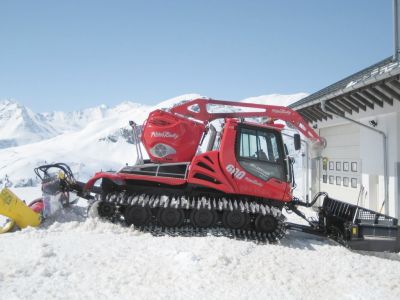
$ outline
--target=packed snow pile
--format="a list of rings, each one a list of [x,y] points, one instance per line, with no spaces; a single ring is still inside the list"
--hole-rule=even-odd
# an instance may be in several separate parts
[[[147,233],[94,219],[85,219],[86,203],[82,200],[78,205],[61,213],[55,218],[49,220],[39,229],[30,228],[17,232],[0,236],[0,294],[2,299],[400,299],[400,255],[353,252],[343,247],[327,241],[297,233],[290,233],[278,245],[258,245],[252,242],[240,241],[222,237],[155,237]],[[39,193],[39,189],[13,189],[22,198],[36,197]]]

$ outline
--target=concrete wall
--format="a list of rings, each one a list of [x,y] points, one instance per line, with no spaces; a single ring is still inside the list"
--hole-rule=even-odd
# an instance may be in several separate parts
[[[320,190],[327,192],[334,198],[352,203],[358,203],[362,206],[380,211],[384,197],[384,176],[383,142],[382,135],[366,128],[339,118],[331,120],[317,123],[321,137],[327,138],[327,147],[322,153],[322,157],[329,162],[333,162],[335,166],[334,170],[330,170],[328,166],[325,170],[322,161],[313,164],[314,168],[313,174],[319,178],[312,183],[313,192]],[[400,181],[399,177],[400,171],[399,167],[400,157],[400,102],[396,100],[393,106],[386,105],[382,108],[377,107],[373,110],[347,116],[353,119],[368,125],[372,119],[378,123],[376,128],[386,133],[388,141],[389,201],[382,212],[398,217],[400,216]],[[351,163],[357,163],[357,172],[352,172]],[[349,186],[345,186],[343,178],[350,178]],[[350,170],[343,170],[344,164],[350,164]],[[357,180],[357,186],[351,186],[351,179]],[[329,176],[334,176],[334,183],[329,183]],[[336,162],[341,166],[340,170],[336,170]],[[323,179],[325,174],[328,179]]]
[[[358,199],[359,190],[361,185],[361,176],[362,164],[360,160],[360,127],[354,124],[340,124],[340,125],[322,128],[320,130],[320,135],[324,137],[327,141],[327,147],[322,154],[323,158],[327,161],[324,168],[324,163],[320,163],[320,191],[326,191],[332,197],[341,200],[356,204]],[[351,170],[351,164],[356,164],[356,171]],[[352,187],[351,180],[356,181],[356,185]]]

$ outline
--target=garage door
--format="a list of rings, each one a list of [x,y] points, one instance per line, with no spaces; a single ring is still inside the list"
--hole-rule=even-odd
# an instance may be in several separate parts
[[[360,158],[360,127],[355,124],[344,124],[320,129],[320,136],[324,137],[327,141],[327,146],[318,162],[314,164],[316,169],[316,173],[313,189],[327,192],[333,198],[355,204],[359,201],[359,205],[366,206],[367,193],[365,189],[359,198],[360,190],[362,190],[361,178],[362,170],[362,162]]]

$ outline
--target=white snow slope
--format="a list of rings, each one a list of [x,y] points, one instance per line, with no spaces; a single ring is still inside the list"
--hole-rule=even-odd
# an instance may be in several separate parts
[[[290,233],[278,245],[260,245],[250,242],[233,240],[225,237],[155,237],[148,233],[143,233],[131,228],[125,228],[95,219],[84,219],[85,205],[82,200],[77,206],[58,215],[55,219],[49,220],[39,229],[32,228],[0,236],[0,299],[232,299],[400,299],[400,255],[354,252],[325,240],[308,237],[299,233]],[[15,189],[21,197],[33,195],[38,192],[31,189]]]
[[[0,299],[211,299],[400,299],[400,254],[354,252],[326,240],[299,233],[289,233],[278,245],[263,245],[221,237],[154,237],[131,228],[125,228],[95,219],[85,219],[87,202],[81,199],[78,204],[45,221],[40,228],[29,228],[13,233],[0,235]],[[32,144],[0,150],[0,180],[7,173],[12,180],[29,178],[32,168],[43,162],[64,161],[71,164],[80,177],[86,177],[101,168],[117,168],[126,162],[132,163],[134,159],[133,145],[127,143],[119,131],[130,119],[143,121],[151,107],[129,104],[115,113],[105,114],[84,126],[81,130],[64,133],[56,137]],[[20,197],[28,202],[41,195],[39,187],[12,188]],[[164,107],[197,95],[177,97],[157,106]]]

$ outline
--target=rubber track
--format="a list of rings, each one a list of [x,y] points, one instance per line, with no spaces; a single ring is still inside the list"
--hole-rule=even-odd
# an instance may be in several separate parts
[[[224,198],[191,197],[142,194],[129,194],[123,192],[119,193],[112,193],[105,196],[102,201],[109,203],[114,205],[116,209],[114,215],[106,218],[110,221],[127,225],[125,221],[121,210],[130,206],[137,205],[153,209],[169,207],[186,211],[184,215],[189,215],[193,209],[206,209],[215,210],[218,212],[237,210],[250,215],[250,224],[248,229],[233,229],[224,227],[221,220],[218,221],[215,227],[209,228],[199,228],[192,225],[189,218],[185,218],[183,225],[179,227],[163,227],[154,215],[148,225],[139,227],[136,229],[158,236],[164,235],[179,236],[205,236],[209,235],[230,237],[234,239],[252,241],[259,243],[275,243],[285,236],[286,232],[285,222],[285,218],[280,209],[266,204],[261,204],[254,202],[246,201],[242,201],[238,199]],[[254,227],[254,221],[259,214],[266,215],[272,215],[278,223],[276,230],[271,233],[267,233],[257,232]]]

